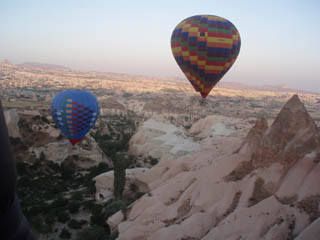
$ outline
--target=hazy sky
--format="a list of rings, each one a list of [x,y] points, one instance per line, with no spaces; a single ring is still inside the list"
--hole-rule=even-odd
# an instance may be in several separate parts
[[[316,91],[320,92],[320,0],[312,0],[207,0],[76,0],[0,0],[0,59],[7,59],[15,63],[31,61],[63,65],[76,69],[160,76],[183,76],[171,53],[170,40],[172,31],[179,22],[189,16],[200,14],[206,14],[217,15],[228,19],[236,26],[240,33],[242,42],[240,53],[235,64],[222,80],[260,85],[265,84],[286,84],[291,87]]]

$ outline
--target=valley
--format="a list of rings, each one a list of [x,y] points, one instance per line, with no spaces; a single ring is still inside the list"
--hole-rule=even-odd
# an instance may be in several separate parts
[[[110,73],[77,71],[66,68],[28,64],[16,65],[3,60],[0,64],[0,92],[19,175],[18,190],[24,212],[40,239],[80,239],[116,239],[124,240],[135,239],[239,239],[259,239],[292,239],[298,236],[320,217],[318,182],[320,147],[320,94],[280,88],[275,92],[271,88],[235,87],[231,84],[219,84],[207,98],[207,104],[199,104],[200,97],[186,80]],[[72,148],[67,140],[54,125],[50,113],[50,104],[53,97],[63,89],[86,89],[97,97],[100,107],[100,116],[94,127],[77,148]],[[115,198],[113,194],[114,166],[116,162],[125,163],[127,183],[121,200]],[[250,235],[248,230],[255,221],[260,223],[259,228]]]

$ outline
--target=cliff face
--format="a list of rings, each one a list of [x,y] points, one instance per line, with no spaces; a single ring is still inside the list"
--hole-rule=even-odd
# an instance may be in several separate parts
[[[278,116],[269,128],[265,119],[259,119],[243,141],[236,147],[233,140],[228,151],[217,151],[215,147],[206,147],[199,151],[182,157],[174,157],[163,159],[153,168],[138,177],[140,181],[146,183],[151,191],[139,199],[128,209],[125,220],[120,212],[108,219],[109,225],[120,230],[119,240],[131,239],[178,239],[200,239],[204,240],[215,239],[292,239],[298,236],[298,239],[318,239],[319,234],[318,221],[320,214],[319,204],[320,200],[320,140],[319,133],[313,121],[297,96],[293,96],[282,109]],[[224,141],[220,143],[227,150],[229,139],[225,136]]]
[[[319,150],[320,140],[320,136],[316,125],[297,96],[295,94],[284,106],[272,125],[262,137],[258,147],[252,150],[254,154],[253,159],[254,166],[267,166],[275,162],[281,163],[284,167],[285,170],[293,166],[297,160],[309,153]]]

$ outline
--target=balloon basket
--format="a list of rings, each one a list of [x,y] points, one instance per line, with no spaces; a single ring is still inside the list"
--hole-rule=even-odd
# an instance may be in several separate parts
[[[208,103],[206,99],[203,98],[199,100],[200,106],[204,106],[208,104]]]
[[[73,152],[78,152],[80,148],[78,144],[72,145],[72,149],[71,147],[72,151]]]

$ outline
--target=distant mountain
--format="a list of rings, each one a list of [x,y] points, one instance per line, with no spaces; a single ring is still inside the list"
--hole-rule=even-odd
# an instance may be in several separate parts
[[[18,64],[18,66],[27,67],[36,68],[40,68],[46,70],[69,70],[67,71],[72,70],[69,68],[64,66],[51,64],[42,63],[34,62],[25,62],[21,64]]]
[[[96,77],[110,75],[117,77],[121,77],[120,81],[124,79],[128,80],[134,78],[140,77],[145,79],[156,80],[156,79],[178,83],[187,83],[188,81],[183,77],[160,77],[140,75],[134,75],[117,73],[89,71],[73,70],[67,67],[59,65],[42,63],[34,62],[25,62],[21,64],[16,64],[18,65],[13,64],[7,60],[2,60],[4,61],[0,61],[0,69],[9,68],[23,67],[28,68],[38,69],[46,71],[70,71],[77,72],[80,74],[94,74]],[[236,82],[232,82],[220,81],[217,86],[223,88],[237,89],[258,90],[263,91],[282,92],[305,93],[316,93],[314,92],[290,88],[285,85],[265,85],[261,86],[249,85],[242,83]]]
[[[0,62],[0,67],[14,67],[16,66],[9,61],[10,60],[5,59],[1,61]]]
[[[301,90],[290,88],[287,86],[283,84],[275,85],[262,85],[264,86],[248,85],[243,83],[237,82],[232,82],[220,81],[217,85],[217,87],[235,89],[241,89],[266,91],[279,92],[286,92],[305,93],[312,93],[314,92],[303,90]],[[175,82],[183,82],[187,81],[186,78],[180,77],[172,77],[169,79]]]
[[[302,90],[290,88],[288,86],[284,85],[267,85],[259,86],[249,85],[241,83],[235,82],[225,82],[221,81],[223,82],[219,82],[217,86],[223,88],[239,89],[258,90],[263,91],[282,92],[286,92],[305,93],[313,93],[310,91]]]

